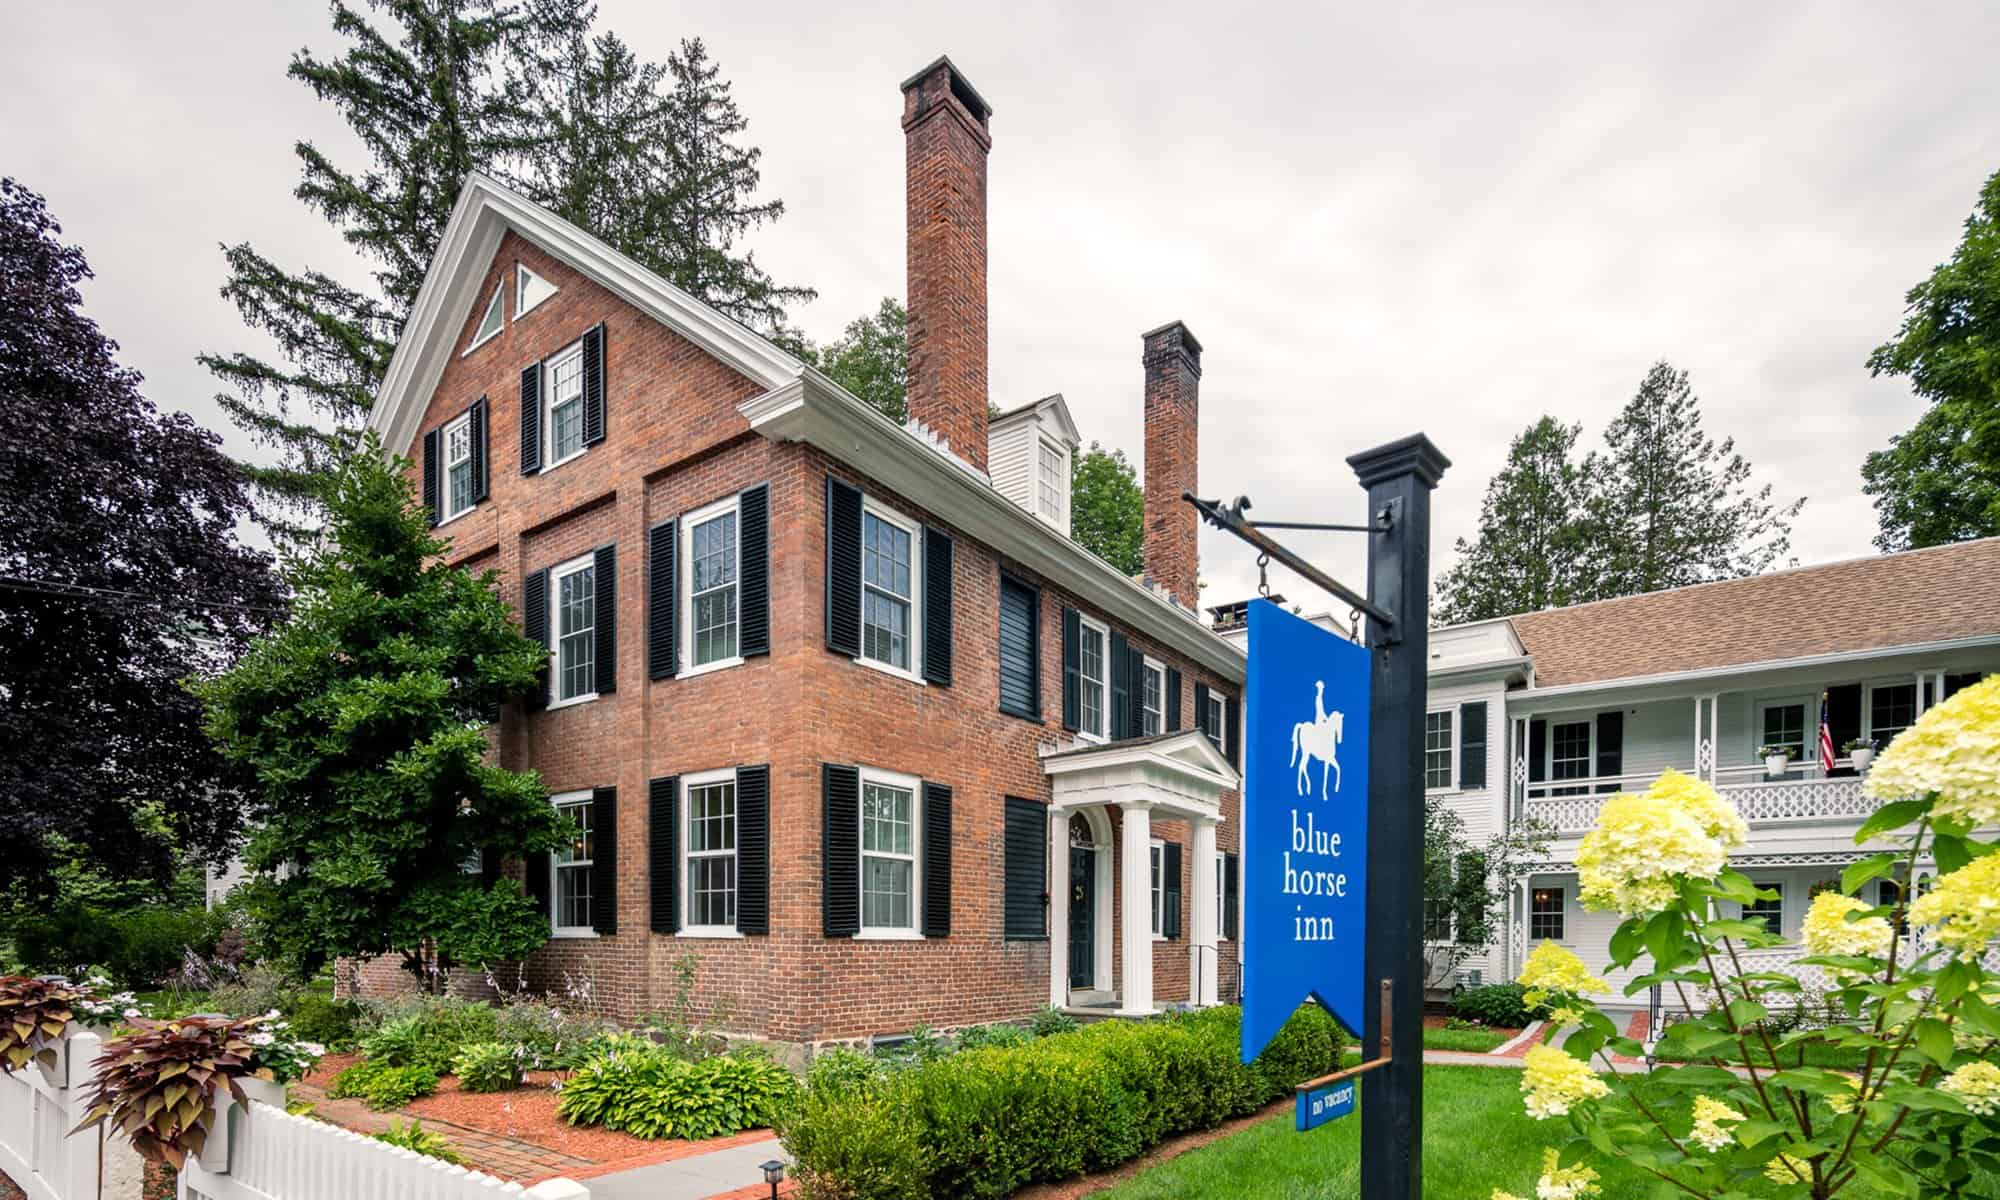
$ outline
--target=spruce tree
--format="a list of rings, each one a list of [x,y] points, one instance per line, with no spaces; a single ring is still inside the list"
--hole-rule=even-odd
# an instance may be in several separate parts
[[[1789,550],[1790,523],[1804,505],[1804,498],[1783,504],[1772,502],[1772,486],[1752,487],[1751,468],[1728,437],[1718,443],[1704,433],[1698,399],[1691,390],[1686,373],[1661,360],[1650,369],[1636,393],[1606,430],[1607,453],[1602,463],[1594,509],[1593,536],[1599,540],[1606,559],[1598,593],[1619,596],[1759,573],[1779,562]]]
[[[1457,563],[1439,579],[1435,617],[1442,623],[1460,623],[1562,606],[1595,598],[1598,593],[1597,541],[1591,535],[1592,479],[1574,451],[1583,428],[1545,415],[1512,440],[1506,463],[1490,482],[1482,503],[1477,538],[1456,541]]]

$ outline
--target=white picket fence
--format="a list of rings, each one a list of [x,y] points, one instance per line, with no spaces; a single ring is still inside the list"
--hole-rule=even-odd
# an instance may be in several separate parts
[[[327,1123],[291,1115],[282,1109],[283,1089],[253,1080],[244,1083],[252,1101],[248,1106],[229,1103],[199,1157],[190,1157],[178,1183],[180,1200],[356,1200],[380,1196],[404,1200],[589,1200],[590,1190],[575,1181],[555,1178],[529,1188],[416,1154]],[[102,1041],[97,1034],[74,1029],[66,1039],[58,1068],[48,1071],[38,1066],[0,1075],[0,1169],[23,1189],[29,1200],[138,1200],[138,1158],[122,1136],[101,1134],[98,1127],[70,1135],[86,1110]]]

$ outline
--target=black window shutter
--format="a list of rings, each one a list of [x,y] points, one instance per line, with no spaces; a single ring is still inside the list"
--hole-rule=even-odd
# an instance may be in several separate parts
[[[600,934],[609,935],[617,933],[617,791],[615,787],[601,787],[593,790],[592,834],[593,840],[593,859],[590,871],[592,928]]]
[[[551,900],[551,883],[552,861],[548,851],[529,852],[524,858],[525,892],[533,900],[536,910],[546,919],[552,919]]]
[[[614,545],[604,545],[594,552],[593,586],[594,612],[594,643],[593,668],[596,694],[610,694],[616,691],[616,569]]]
[[[1193,687],[1194,716],[1193,727],[1212,736],[1214,731],[1210,729],[1209,708],[1208,702],[1209,690],[1205,683],[1197,681]]]
[[[951,931],[952,889],[952,789],[947,785],[926,781],[923,785],[923,811],[921,835],[923,862],[921,933],[928,938],[947,938]]]
[[[603,442],[606,434],[605,369],[606,325],[601,323],[584,333],[582,340],[582,400],[583,442],[586,446]]]
[[[1487,751],[1488,741],[1487,720],[1488,706],[1485,701],[1461,705],[1459,713],[1459,788],[1463,790],[1485,788],[1487,781]]]
[[[1106,728],[1107,740],[1115,740],[1129,736],[1135,704],[1134,699],[1135,687],[1128,644],[1122,632],[1115,629],[1110,632],[1108,643],[1110,686],[1110,713]]]
[[[1596,719],[1596,735],[1597,741],[1596,772],[1601,777],[1622,775],[1622,741],[1624,713],[1621,709],[1599,713]],[[1600,792],[1615,792],[1620,789],[1617,783],[1600,784],[1596,790]]]
[[[1164,684],[1166,692],[1165,701],[1165,732],[1175,732],[1181,730],[1182,720],[1182,675],[1178,668],[1170,667],[1165,670]]]
[[[823,935],[829,938],[853,937],[860,929],[859,833],[859,773],[856,767],[823,763],[823,870],[822,885]]]
[[[998,626],[999,707],[1002,712],[1034,720],[1040,720],[1039,657],[1039,595],[1036,590],[1004,574],[1000,580]]]
[[[1546,776],[1546,755],[1547,733],[1546,721],[1541,719],[1532,719],[1529,723],[1528,741],[1529,745],[1528,780],[1532,783],[1544,782]]]
[[[1232,767],[1240,769],[1241,761],[1240,731],[1238,717],[1238,700],[1234,695],[1224,699],[1222,720],[1224,727],[1222,734],[1226,751],[1226,759]]]
[[[859,657],[861,650],[861,560],[862,494],[858,489],[829,476],[826,486],[826,637],[828,650],[850,657]]]
[[[677,566],[677,520],[668,520],[652,527],[649,533],[648,617],[647,640],[649,678],[657,680],[676,675],[678,666],[676,633],[678,610]]]
[[[1128,643],[1127,650],[1127,676],[1130,683],[1130,698],[1125,736],[1134,737],[1144,736],[1144,705],[1145,655],[1141,649]]]
[[[1182,848],[1179,842],[1168,841],[1163,844],[1162,861],[1162,935],[1169,940],[1181,937],[1182,867]]]
[[[929,684],[949,687],[953,681],[953,644],[954,540],[941,529],[925,526],[922,566],[924,597],[923,628],[924,634],[923,676]]]
[[[1238,936],[1239,904],[1239,862],[1236,853],[1225,853],[1223,857],[1223,921],[1221,937],[1234,941]]]
[[[550,647],[548,589],[548,572],[545,568],[528,574],[523,581],[523,605],[522,610],[524,635],[547,651]],[[528,701],[529,708],[540,708],[546,704],[549,690],[548,662],[546,656],[537,677],[536,686]]]
[[[770,651],[769,517],[769,485],[761,484],[741,492],[739,499],[739,598],[739,654],[744,657],[768,655]]]
[[[1004,877],[1003,896],[1004,938],[1010,940],[1038,940],[1047,938],[1048,810],[1042,803],[1009,795],[1004,801]]]
[[[736,775],[737,815],[737,930],[744,934],[764,935],[770,933],[770,774],[768,764],[738,768]]]
[[[649,844],[650,928],[653,933],[672,934],[679,930],[679,871],[678,776],[653,778],[649,784]]]
[[[489,499],[488,425],[489,405],[487,397],[483,395],[468,409],[468,428],[470,447],[471,498],[475,503]]]
[[[1080,614],[1074,609],[1065,608],[1063,612],[1062,637],[1062,722],[1064,730],[1075,731],[1080,728],[1080,635],[1081,631]]]
[[[427,511],[430,525],[434,527],[441,523],[442,518],[440,466],[439,457],[441,438],[439,430],[434,429],[424,434],[422,456],[422,475],[423,501]]]
[[[541,466],[541,404],[540,395],[542,371],[540,362],[523,369],[521,374],[520,433],[521,473],[528,476],[537,473]]]

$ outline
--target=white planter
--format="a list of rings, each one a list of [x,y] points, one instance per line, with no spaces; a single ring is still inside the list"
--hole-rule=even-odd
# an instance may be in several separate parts
[[[1872,748],[1858,748],[1850,751],[1850,758],[1854,769],[1858,772],[1865,772],[1869,767],[1875,752]]]
[[[1767,775],[1773,777],[1781,776],[1787,771],[1790,760],[1788,755],[1768,755],[1764,760]]]

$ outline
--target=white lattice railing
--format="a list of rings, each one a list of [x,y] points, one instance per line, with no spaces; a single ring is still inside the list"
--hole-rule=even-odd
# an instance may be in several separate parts
[[[1860,778],[1786,780],[1722,785],[1720,789],[1752,826],[1810,821],[1858,822],[1874,811],[1879,802],[1864,795]],[[1548,825],[1560,835],[1582,834],[1593,827],[1606,795],[1593,793],[1528,799],[1525,803],[1525,814]]]

